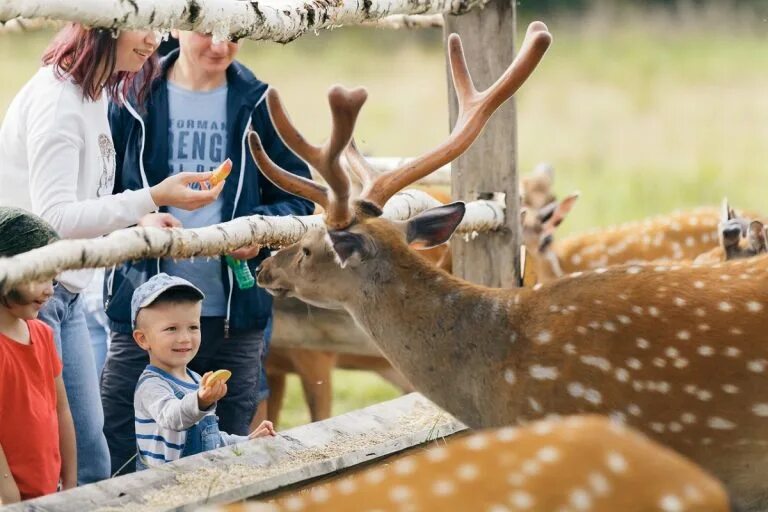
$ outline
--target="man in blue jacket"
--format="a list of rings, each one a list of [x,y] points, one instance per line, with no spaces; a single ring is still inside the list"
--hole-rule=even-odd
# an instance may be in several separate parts
[[[202,227],[249,215],[310,215],[312,203],[279,190],[260,173],[247,148],[247,131],[257,131],[270,157],[283,168],[308,178],[308,167],[282,143],[273,126],[264,99],[268,87],[235,59],[239,44],[227,41],[214,43],[210,35],[178,32],[180,48],[161,60],[161,74],[155,82],[146,105],[111,105],[110,120],[117,157],[116,192],[149,187],[180,171],[211,171],[228,157],[234,164],[218,202],[192,212],[168,208],[165,225],[181,225],[186,228]],[[240,290],[223,258],[200,258],[193,261],[165,259],[128,262],[106,274],[104,295],[111,329],[111,343],[102,376],[101,391],[105,417],[105,431],[111,454],[113,472],[129,472],[135,465],[129,462],[136,453],[133,400],[135,384],[147,362],[147,354],[133,342],[130,315],[131,296],[136,288],[160,271],[189,280],[205,293],[200,330],[202,337],[201,349],[189,367],[201,374],[208,370],[227,369],[232,371],[227,396],[216,406],[222,430],[244,436],[258,404],[267,396],[265,380],[262,376],[263,356],[266,350],[265,332],[272,315],[271,297],[258,287]],[[252,272],[269,252],[266,248],[250,247],[233,252],[232,257],[246,261]]]

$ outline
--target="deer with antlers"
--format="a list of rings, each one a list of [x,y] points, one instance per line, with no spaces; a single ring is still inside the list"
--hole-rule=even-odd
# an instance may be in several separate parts
[[[410,248],[435,246],[447,240],[464,217],[463,202],[437,207],[400,224],[380,218],[383,205],[397,191],[458,156],[469,147],[495,109],[512,95],[533,71],[552,40],[544,24],[531,24],[518,57],[496,83],[483,92],[476,92],[468,72],[458,36],[448,38],[449,58],[461,112],[447,141],[403,167],[369,180],[358,199],[350,200],[347,172],[366,172],[364,161],[350,143],[356,117],[366,98],[365,90],[334,87],[329,93],[333,122],[331,137],[321,148],[308,144],[291,123],[274,89],[267,96],[274,123],[288,146],[323,173],[329,187],[295,177],[276,166],[265,154],[256,134],[249,134],[252,153],[263,173],[282,188],[325,206],[325,228],[308,232],[299,242],[283,249],[262,263],[257,282],[275,296],[293,296],[322,307],[345,309],[416,389],[471,427],[502,426],[551,414],[602,413],[621,419],[694,460],[722,479],[736,496],[755,508],[768,505],[768,491],[761,479],[768,467],[768,334],[764,328],[768,293],[768,257],[759,257],[711,266],[635,265],[577,273],[534,289],[496,289],[473,285],[429,265]]]
[[[683,457],[632,430],[598,416],[572,416],[558,420],[540,420],[525,427],[490,430],[451,440],[445,446],[437,445],[399,459],[389,464],[383,463],[356,474],[266,503],[249,502],[225,507],[230,512],[275,512],[295,510],[311,510],[317,512],[357,512],[363,510],[429,512],[439,510],[507,512],[517,511],[668,512],[725,512],[731,510],[725,489],[717,480]]]

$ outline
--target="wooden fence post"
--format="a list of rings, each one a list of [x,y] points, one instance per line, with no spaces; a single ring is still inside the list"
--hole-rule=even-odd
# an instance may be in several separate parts
[[[516,110],[513,97],[495,113],[482,134],[467,152],[452,163],[452,198],[467,201],[486,198],[493,193],[503,193],[506,206],[505,228],[494,232],[478,233],[476,239],[468,243],[460,235],[452,238],[453,271],[456,275],[475,283],[496,287],[512,287],[519,283],[518,199]],[[475,9],[460,16],[445,15],[444,40],[451,33],[458,33],[461,37],[469,68],[477,89],[482,90],[492,84],[504,71],[513,60],[515,53],[516,17],[515,0],[490,0],[483,9]],[[454,126],[458,113],[458,106],[448,70],[450,113],[450,127]]]

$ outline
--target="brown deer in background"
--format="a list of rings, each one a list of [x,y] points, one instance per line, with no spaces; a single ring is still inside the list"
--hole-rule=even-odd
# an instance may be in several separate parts
[[[354,202],[349,197],[347,171],[338,158],[342,152],[352,153],[347,164],[365,167],[350,145],[355,119],[366,97],[364,90],[332,89],[328,95],[333,114],[332,135],[323,147],[310,146],[292,125],[274,89],[267,96],[277,129],[290,148],[324,174],[328,188],[285,172],[268,159],[255,133],[249,135],[252,153],[263,173],[280,187],[324,205],[326,229],[309,231],[300,241],[265,260],[258,275],[259,284],[276,296],[294,296],[317,306],[345,309],[416,389],[471,427],[500,426],[553,414],[602,413],[621,419],[694,460],[725,481],[735,495],[756,509],[768,503],[768,492],[761,476],[768,470],[768,333],[765,328],[765,309],[768,304],[768,258],[764,256],[709,266],[624,266],[576,274],[533,289],[494,289],[473,285],[429,265],[409,248],[436,246],[449,238],[464,216],[461,202],[429,210],[402,224],[379,218],[384,204],[394,193],[464,152],[474,140],[494,110],[514,92],[531,73],[551,41],[543,24],[533,23],[518,57],[504,75],[486,91],[476,92],[467,71],[458,36],[449,37],[450,63],[460,102],[460,116],[449,138],[442,145],[399,169],[372,179]]]
[[[731,510],[726,491],[718,481],[685,458],[631,430],[598,416],[573,416],[562,419],[540,420],[525,427],[490,430],[451,440],[444,446],[433,446],[406,456],[388,464],[384,462],[361,472],[314,487],[308,491],[280,498],[269,504],[249,502],[225,507],[230,512],[275,512],[297,510],[311,510],[315,512],[353,512],[372,510],[397,512],[470,511],[508,512],[514,511],[669,512],[725,512]]]

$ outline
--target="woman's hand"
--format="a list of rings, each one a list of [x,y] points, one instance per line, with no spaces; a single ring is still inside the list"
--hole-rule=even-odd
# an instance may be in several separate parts
[[[152,213],[143,216],[139,221],[137,225],[141,227],[176,228],[183,227],[180,221],[172,215],[167,213]]]
[[[256,257],[259,253],[263,246],[256,244],[244,247],[238,249],[234,251],[229,254],[232,258],[239,260],[248,260]]]
[[[224,181],[209,190],[206,183],[212,176],[213,172],[182,172],[167,178],[157,185],[150,188],[150,192],[153,200],[157,206],[169,206],[187,210],[193,210],[209,204],[216,200],[224,187]],[[194,183],[199,183],[202,190],[193,190],[188,186]]]

